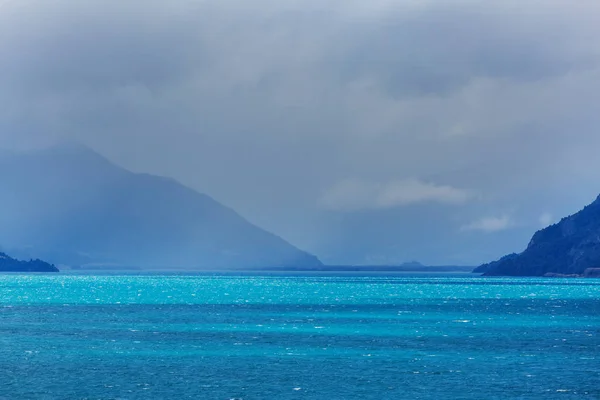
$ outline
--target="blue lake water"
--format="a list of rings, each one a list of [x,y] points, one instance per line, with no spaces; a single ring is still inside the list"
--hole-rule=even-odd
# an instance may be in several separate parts
[[[80,275],[58,274],[54,275],[0,275],[0,399],[466,399],[600,399],[600,279],[512,279],[463,276],[351,275]]]

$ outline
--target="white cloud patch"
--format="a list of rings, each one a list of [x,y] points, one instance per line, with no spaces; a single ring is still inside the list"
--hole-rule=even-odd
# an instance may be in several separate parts
[[[510,228],[515,225],[513,220],[507,215],[497,217],[484,217],[461,227],[461,231],[479,231],[489,233],[497,232],[505,230]]]
[[[554,216],[552,214],[548,213],[543,213],[539,218],[539,224],[543,227],[547,227],[549,226],[555,222]]]
[[[384,209],[405,206],[425,202],[432,202],[446,204],[463,204],[473,197],[470,191],[453,187],[448,185],[441,185],[416,179],[397,180],[386,183],[376,183],[350,179],[339,182],[329,189],[322,197],[320,203],[325,209],[340,211],[352,211],[364,209]]]

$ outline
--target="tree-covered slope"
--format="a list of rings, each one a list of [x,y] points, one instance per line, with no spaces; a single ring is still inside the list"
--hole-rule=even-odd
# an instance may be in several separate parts
[[[480,266],[474,272],[482,272],[486,275],[495,276],[541,276],[548,273],[567,274],[583,274],[587,268],[600,267],[600,195],[595,201],[577,213],[563,219],[558,223],[548,227],[535,233],[525,251],[519,254],[513,254],[491,263]]]
[[[59,272],[59,270],[53,265],[38,259],[34,260],[26,261],[20,261],[8,256],[7,254],[0,252],[0,272]]]

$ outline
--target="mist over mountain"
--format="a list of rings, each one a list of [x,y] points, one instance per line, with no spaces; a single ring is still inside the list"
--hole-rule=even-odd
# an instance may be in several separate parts
[[[160,268],[229,268],[321,265],[316,257],[296,248],[279,237],[251,224],[231,209],[222,205],[210,197],[188,188],[171,179],[145,174],[135,174],[117,166],[88,148],[74,144],[62,144],[46,149],[22,153],[0,152],[0,246],[20,257],[40,257],[57,264],[75,265],[98,264]]]
[[[15,149],[41,148],[62,139],[83,143],[129,171],[171,177],[197,192],[208,193],[266,231],[274,232],[329,265],[396,265],[416,259],[427,265],[477,265],[523,249],[533,232],[581,208],[596,192],[600,176],[598,105],[600,101],[600,2],[559,0],[522,2],[376,0],[288,1],[117,1],[21,0],[0,2],[0,147]]]
[[[537,232],[533,236],[526,250],[519,254],[510,254],[497,261],[480,266],[474,272],[483,272],[487,275],[532,276],[540,276],[548,274],[581,275],[589,268],[600,268],[600,197],[580,211],[563,219],[559,222]]]

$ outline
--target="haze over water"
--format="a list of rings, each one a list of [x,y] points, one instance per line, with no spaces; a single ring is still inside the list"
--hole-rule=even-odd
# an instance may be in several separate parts
[[[600,351],[600,281],[575,279],[487,279],[475,277],[384,275],[151,275],[29,275],[0,275],[0,398],[47,399],[146,399],[150,398],[255,399],[313,399],[454,398],[461,399],[598,398],[600,394],[598,363]]]

